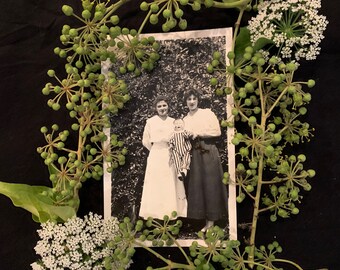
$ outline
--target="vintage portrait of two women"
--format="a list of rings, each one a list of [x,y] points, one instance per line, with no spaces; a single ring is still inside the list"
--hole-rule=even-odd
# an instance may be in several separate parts
[[[145,35],[154,37],[160,44],[159,52],[160,57],[152,71],[144,72],[139,76],[128,74],[121,75],[121,79],[125,80],[131,99],[118,115],[111,115],[112,129],[106,132],[116,135],[123,140],[128,151],[124,165],[119,167],[104,177],[104,211],[106,217],[113,215],[122,218],[127,216],[134,221],[151,217],[162,220],[166,214],[170,216],[174,210],[177,214],[176,219],[182,220],[183,224],[179,237],[184,245],[197,238],[197,232],[206,230],[210,227],[217,225],[228,230],[230,239],[236,239],[237,233],[235,187],[233,180],[235,176],[235,154],[233,146],[230,142],[233,135],[233,129],[220,127],[221,120],[230,118],[232,99],[216,95],[215,90],[210,84],[211,76],[207,71],[207,66],[212,60],[213,53],[217,51],[222,53],[222,58],[231,48],[232,28],[221,28],[219,29],[190,31]],[[103,74],[116,67],[109,63],[103,63],[102,70]],[[231,179],[228,184],[223,184],[222,179],[225,172],[229,174]]]

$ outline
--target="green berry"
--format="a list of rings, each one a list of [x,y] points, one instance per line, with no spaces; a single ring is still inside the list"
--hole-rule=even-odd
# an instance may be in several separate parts
[[[282,82],[282,80],[281,76],[277,75],[275,75],[272,79],[272,83],[276,85],[277,85]]]
[[[50,94],[50,90],[48,86],[45,86],[42,90],[42,94],[45,95],[49,95]]]
[[[273,123],[269,123],[271,124],[268,124],[268,128],[271,132],[275,131],[276,127],[277,126]]]
[[[44,127],[41,127],[40,132],[43,133],[47,133],[48,131],[47,127],[46,126],[42,126]]]
[[[254,88],[253,84],[248,82],[248,83],[245,84],[245,88],[248,92],[252,92],[254,89]]]
[[[212,86],[216,86],[218,83],[217,77],[216,79],[215,77],[210,79],[210,83]]]
[[[277,216],[275,215],[271,215],[270,217],[270,221],[275,222],[277,220]]]
[[[171,28],[170,27],[167,23],[163,23],[165,24],[162,24],[162,28],[163,32],[167,32],[170,31]]]
[[[151,24],[155,24],[154,25],[158,23],[158,16],[156,14],[152,14],[149,19]]]
[[[130,63],[127,64],[127,68],[129,72],[130,70],[130,72],[135,70],[135,64],[130,62]]]
[[[309,81],[308,79],[307,85],[310,89],[311,88],[315,86],[315,81],[311,79]]]
[[[290,71],[291,72],[295,71],[297,69],[297,65],[293,62],[286,64],[286,70]]]
[[[58,103],[53,103],[52,108],[53,110],[58,111],[60,108],[60,104]]]
[[[231,52],[228,52],[227,56],[230,60],[235,58],[235,52],[233,51],[229,51]]]
[[[47,73],[49,77],[54,77],[55,75],[55,71],[51,69],[50,70],[49,69]]]
[[[280,142],[282,138],[281,134],[277,133],[273,135],[273,138],[275,142],[276,143]]]
[[[260,57],[262,58],[259,58],[256,62],[256,63],[258,66],[262,66],[266,63],[264,58]]]
[[[237,145],[239,145],[240,142],[238,138],[235,137],[231,140],[232,144]]]
[[[71,125],[71,129],[75,131],[77,131],[79,128],[79,124],[75,123]]]
[[[179,1],[181,5],[187,5],[189,2],[189,0],[181,0]]]
[[[178,25],[181,30],[185,30],[187,27],[187,20],[183,19],[180,19],[179,24]]]
[[[147,11],[149,7],[148,8],[148,3],[144,1],[144,3],[143,1],[140,5],[140,9],[143,11]]]
[[[257,169],[258,165],[259,164],[255,161],[251,161],[250,163],[249,161],[249,168],[253,169]]]
[[[299,156],[298,154],[298,160],[301,162],[305,162],[306,160],[306,156],[304,154],[300,154]]]
[[[249,46],[248,45],[245,49],[245,52],[248,53],[253,54],[254,50],[253,47]]]
[[[154,3],[154,5],[153,3],[150,7],[150,10],[154,13],[158,12],[159,10],[159,6],[158,5]]]
[[[244,193],[240,193],[236,198],[236,200],[238,203],[242,203],[245,198],[246,197]]]
[[[216,95],[221,96],[225,93],[224,92],[223,89],[219,88],[218,87],[215,91]]]
[[[222,55],[221,52],[217,51],[214,51],[213,54],[213,59],[215,60],[219,60],[220,59]]]
[[[239,152],[241,156],[245,157],[249,155],[249,151],[248,148],[244,147],[243,147],[241,148],[240,148]]]
[[[197,11],[201,9],[201,3],[196,1],[194,1],[192,5],[192,9],[195,11]]]
[[[308,102],[310,102],[312,98],[310,93],[307,93],[303,95],[303,101]]]
[[[110,20],[112,24],[117,25],[119,22],[119,17],[116,15],[114,15],[110,17]]]
[[[86,19],[90,19],[91,17],[91,12],[88,10],[84,10],[81,15],[82,15],[82,16],[86,21]]]
[[[278,63],[278,58],[274,56],[269,59],[269,64],[274,65]]]
[[[69,16],[73,15],[73,9],[72,7],[67,5],[63,5],[62,8],[63,13],[67,16]]]
[[[258,122],[257,121],[256,117],[252,116],[250,116],[248,120],[249,125],[254,125]]]
[[[184,13],[182,9],[176,9],[174,14],[176,18],[181,18],[182,17]]]
[[[252,57],[253,56],[249,53],[244,53],[243,56],[244,59],[249,61]]]
[[[269,157],[272,157],[274,153],[275,150],[273,146],[270,145],[266,147],[265,150],[265,155]]]
[[[232,93],[232,88],[230,87],[226,87],[224,90],[225,94],[228,95]]]
[[[307,112],[307,108],[305,107],[301,107],[300,109],[299,107],[299,112],[301,115],[305,115]]]
[[[309,177],[314,177],[316,173],[315,170],[311,169],[307,170],[307,172]]]
[[[247,185],[246,188],[247,192],[251,193],[252,192],[254,191],[254,187],[251,185]]]

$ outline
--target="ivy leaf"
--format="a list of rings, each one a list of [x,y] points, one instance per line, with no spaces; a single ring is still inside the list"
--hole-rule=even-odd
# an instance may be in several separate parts
[[[48,170],[50,175],[55,174],[59,171],[58,170],[54,164],[52,163],[51,162],[48,166]]]
[[[32,213],[32,217],[34,221],[38,222],[43,223],[49,220],[52,221],[65,221],[70,218],[76,215],[76,211],[73,207],[67,206],[58,206],[54,205],[52,199],[47,196],[42,195],[43,192],[49,192],[51,188],[43,186],[34,186],[23,184],[19,184],[0,182],[0,193],[10,198],[14,205],[22,208]]]
[[[250,35],[250,31],[246,28],[248,27],[241,27],[239,33],[236,38],[235,43],[235,50],[234,48],[235,56],[235,64],[237,64],[243,56],[245,48],[249,46],[251,46]]]
[[[267,45],[269,44],[273,44],[273,41],[269,39],[265,38],[259,38],[255,43],[253,47],[255,51],[257,51],[261,49]]]
[[[242,27],[237,37],[236,36],[235,47],[235,64],[236,64],[242,59],[244,52],[245,48],[249,46],[253,46],[250,40],[250,31],[246,28],[248,27]],[[256,42],[253,47],[255,52],[261,49],[267,45],[273,43],[273,41],[269,39],[265,38],[259,38]]]

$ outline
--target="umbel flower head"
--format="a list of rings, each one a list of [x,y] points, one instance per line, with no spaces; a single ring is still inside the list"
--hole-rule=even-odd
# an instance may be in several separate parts
[[[68,220],[63,224],[59,224],[50,222],[43,223],[38,231],[40,239],[35,248],[36,253],[42,257],[39,261],[31,264],[32,270],[61,270],[65,269],[74,270],[101,270],[105,269],[104,264],[104,258],[112,254],[113,250],[108,244],[117,235],[118,229],[118,222],[115,217],[104,221],[101,216],[91,213],[83,218],[75,217]]]
[[[251,40],[253,44],[260,38],[265,38],[271,40],[279,50],[282,58],[314,60],[320,52],[319,44],[324,37],[323,33],[328,23],[325,16],[317,14],[322,4],[320,0],[272,0],[262,2],[258,8],[258,15],[252,18],[249,22],[248,28],[250,32]]]

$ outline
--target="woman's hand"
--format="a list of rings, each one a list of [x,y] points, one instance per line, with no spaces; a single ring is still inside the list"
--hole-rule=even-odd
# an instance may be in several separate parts
[[[198,135],[191,131],[187,131],[188,135],[189,134],[192,139],[198,138],[197,137]]]

